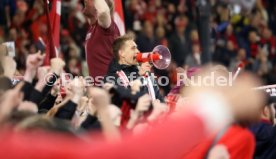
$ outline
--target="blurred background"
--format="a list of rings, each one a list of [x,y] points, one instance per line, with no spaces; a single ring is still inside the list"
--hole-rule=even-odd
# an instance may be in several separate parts
[[[210,0],[211,10],[209,23],[211,40],[209,46],[212,62],[221,63],[230,69],[230,71],[235,71],[238,65],[242,62],[245,64],[245,69],[253,72],[262,78],[266,84],[272,84],[276,83],[276,7],[274,0],[256,0],[255,4],[249,7],[241,3],[237,5],[230,4],[223,1]],[[166,71],[156,71],[156,75],[165,75],[170,77],[170,85],[161,89],[165,95],[176,82],[176,68],[181,67],[185,68],[198,66],[202,65],[202,47],[200,44],[198,26],[199,18],[195,0],[122,0],[125,20],[126,32],[135,34],[137,44],[141,52],[151,51],[155,46],[161,44],[169,47],[172,54],[172,64]],[[47,24],[42,0],[0,0],[0,43],[10,41],[15,41],[16,53],[16,59],[18,70],[18,74],[24,74],[26,56],[37,51],[36,44],[38,37],[47,38]],[[62,0],[62,6],[60,38],[60,51],[66,63],[66,72],[76,75],[87,75],[87,69],[84,48],[85,37],[89,26],[82,12],[83,6],[83,0]],[[250,5],[250,1],[246,4]]]

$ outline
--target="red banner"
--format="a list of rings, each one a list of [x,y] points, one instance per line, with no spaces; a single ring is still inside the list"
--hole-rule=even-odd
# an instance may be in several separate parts
[[[124,35],[125,33],[125,29],[124,16],[123,9],[122,0],[114,0],[115,4],[114,20],[118,27],[121,35]]]
[[[61,7],[61,0],[52,0],[51,3],[52,6],[49,15],[49,20],[47,23],[51,25],[48,25],[48,34],[52,36],[48,36],[48,40],[47,44],[45,61],[45,65],[49,65],[50,63],[50,59],[56,57],[58,57],[59,51],[58,51],[60,44],[60,25]],[[47,5],[48,8],[48,4],[44,4]],[[45,13],[48,14],[48,12]]]

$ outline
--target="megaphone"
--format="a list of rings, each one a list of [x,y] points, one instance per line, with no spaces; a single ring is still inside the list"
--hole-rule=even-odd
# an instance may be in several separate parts
[[[152,63],[157,69],[165,69],[170,65],[171,59],[171,54],[168,48],[162,45],[159,45],[155,47],[152,52],[140,53],[137,54],[136,57],[137,62],[141,63],[148,62]]]

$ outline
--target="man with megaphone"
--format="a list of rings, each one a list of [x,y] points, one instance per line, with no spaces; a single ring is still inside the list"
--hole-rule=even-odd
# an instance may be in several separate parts
[[[108,72],[105,78],[105,83],[113,83],[113,92],[116,92],[117,96],[113,96],[112,100],[114,104],[118,106],[125,110],[126,109],[121,107],[126,107],[125,101],[127,101],[127,107],[128,113],[132,107],[133,109],[137,102],[138,98],[147,93],[152,97],[152,101],[157,100],[164,101],[164,100],[159,91],[159,89],[153,77],[150,77],[151,65],[146,58],[149,58],[144,56],[144,61],[140,63],[140,67],[138,64],[139,58],[140,52],[138,49],[133,37],[129,35],[125,35],[116,39],[113,44],[113,51],[115,58],[109,66]],[[135,94],[131,93],[131,81],[135,80],[140,80],[142,84],[139,92]]]

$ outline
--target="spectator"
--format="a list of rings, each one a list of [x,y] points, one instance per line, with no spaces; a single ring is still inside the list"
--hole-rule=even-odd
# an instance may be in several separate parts
[[[192,53],[188,55],[186,59],[185,64],[188,67],[197,67],[201,65],[201,56],[200,45],[198,44],[194,44],[192,47]]]
[[[119,30],[112,17],[114,12],[114,4],[113,0],[104,0],[106,1],[98,0],[85,0],[85,4],[84,13],[88,20],[90,27],[86,37],[85,47],[86,57],[88,64],[89,71],[89,75],[95,78],[98,76],[104,76],[107,72],[108,66],[114,57],[112,53],[112,43],[120,34]]]
[[[235,71],[235,70],[241,62],[245,63],[247,62],[246,57],[246,50],[242,48],[240,48],[237,53],[237,57],[236,55],[233,59],[232,57],[229,68],[230,71]]]
[[[144,23],[143,32],[137,36],[137,37],[136,41],[138,46],[139,46],[139,50],[142,52],[148,52],[152,51],[154,47],[158,44],[158,42],[156,38],[154,33],[153,26],[152,22],[148,21],[145,21]]]
[[[256,57],[258,53],[259,48],[260,50],[260,42],[259,44],[260,40],[259,42],[260,39],[255,31],[251,31],[250,33],[249,31],[249,35],[248,39],[249,37],[250,49],[250,57],[255,58],[256,58]]]
[[[188,51],[189,38],[187,35],[187,31],[186,29],[188,24],[188,20],[186,16],[180,16],[176,18],[175,22],[176,30],[174,34],[170,37],[169,42],[169,48],[171,51],[172,55],[172,59],[177,65],[178,66],[182,67],[184,63],[189,50]]]

